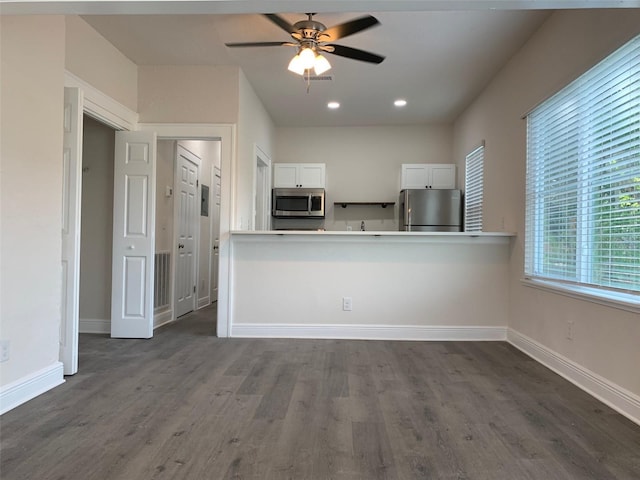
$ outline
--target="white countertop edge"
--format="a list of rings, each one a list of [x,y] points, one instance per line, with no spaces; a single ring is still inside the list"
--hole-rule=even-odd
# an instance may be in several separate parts
[[[254,231],[234,230],[229,233],[235,236],[308,236],[312,237],[317,236],[338,236],[359,237],[357,236],[374,237],[457,237],[470,238],[483,237],[487,238],[496,237],[515,237],[518,235],[513,232],[416,232],[394,231],[317,231],[295,230]]]

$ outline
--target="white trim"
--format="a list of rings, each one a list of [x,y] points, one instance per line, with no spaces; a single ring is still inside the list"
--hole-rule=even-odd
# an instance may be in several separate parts
[[[599,304],[635,313],[640,313],[640,295],[626,294],[595,288],[590,288],[585,286],[573,285],[550,281],[530,278],[522,278],[521,283],[526,286],[539,289],[545,291]]]
[[[59,361],[51,365],[6,385],[0,388],[0,414],[3,414],[16,407],[32,399],[65,382],[63,374],[63,364]]]
[[[507,337],[507,327],[479,326],[425,326],[403,325],[365,325],[343,324],[233,324],[231,337],[244,338],[294,338],[339,339],[383,340],[434,341],[505,341]]]
[[[508,342],[532,358],[561,376],[640,426],[640,397],[629,391],[565,357],[532,339],[512,329],[508,329],[507,338]]]
[[[221,140],[221,197],[219,251],[219,279],[217,309],[217,326],[216,331],[218,337],[228,337],[231,330],[231,320],[230,311],[232,303],[231,278],[231,258],[230,254],[231,246],[230,236],[231,226],[235,224],[235,181],[237,173],[236,162],[236,126],[232,124],[162,124],[142,123],[138,125],[141,130],[156,131],[158,138],[169,139],[180,139]]]
[[[111,323],[110,319],[85,319],[81,318],[79,321],[79,333],[98,334],[110,334],[110,329]]]
[[[173,314],[173,310],[169,308],[169,309],[159,312],[154,313],[154,330],[159,327],[174,321]]]
[[[135,131],[138,123],[138,113],[130,109],[70,72],[65,71],[64,87],[79,87],[84,94],[84,112],[90,116],[100,121],[117,130]]]

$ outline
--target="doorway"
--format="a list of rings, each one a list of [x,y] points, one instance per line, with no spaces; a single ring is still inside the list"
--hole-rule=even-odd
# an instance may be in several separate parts
[[[84,114],[83,118],[82,159],[81,235],[80,252],[79,323],[79,333],[106,333],[110,332],[113,222],[114,161],[115,129],[104,124]]]
[[[157,326],[167,323],[191,311],[205,307],[216,301],[217,287],[217,253],[219,249],[221,168],[220,163],[221,141],[213,139],[193,140],[160,138],[157,143],[157,177],[155,250],[156,254],[156,288],[167,286],[167,294],[159,295],[156,290],[155,314]],[[170,268],[164,268],[158,257],[165,258]],[[169,297],[165,302],[158,302],[163,297]]]
[[[64,142],[63,161],[65,166],[63,200],[63,246],[62,250],[63,280],[60,332],[60,357],[66,375],[77,373],[77,365],[79,322],[80,245],[81,177],[81,161],[83,113],[115,129],[130,131],[137,130],[158,132],[158,138],[216,140],[218,145],[221,177],[220,212],[220,240],[218,252],[220,260],[219,278],[223,279],[219,287],[219,295],[224,301],[218,303],[215,333],[223,338],[230,335],[230,295],[228,278],[230,269],[229,244],[229,234],[232,223],[231,204],[234,180],[232,165],[236,133],[234,125],[198,124],[136,124],[136,114],[118,104],[88,84],[66,72],[65,77]],[[139,154],[145,152],[136,144],[132,152]],[[96,328],[105,323],[84,323]],[[147,296],[153,300],[153,291],[147,291]],[[208,270],[208,279],[212,278],[212,272]]]
[[[256,144],[254,147],[255,158],[254,183],[254,214],[253,229],[260,231],[270,229],[270,188],[271,180],[270,176],[271,168],[271,160]]]

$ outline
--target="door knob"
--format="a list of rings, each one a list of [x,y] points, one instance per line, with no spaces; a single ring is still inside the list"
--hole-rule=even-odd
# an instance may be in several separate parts
[[[184,244],[180,244],[179,242],[178,247],[180,249],[181,249],[185,247],[185,246]]]

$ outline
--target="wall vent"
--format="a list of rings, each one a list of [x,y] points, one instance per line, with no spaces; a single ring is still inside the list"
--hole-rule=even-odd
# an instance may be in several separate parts
[[[157,311],[169,307],[170,303],[170,266],[171,252],[157,252],[154,257],[155,261],[154,265],[155,269],[154,276],[154,310]]]
[[[310,82],[311,81],[331,81],[333,80],[333,76],[331,75],[313,75],[309,77]],[[306,80],[306,77],[303,78]]]

